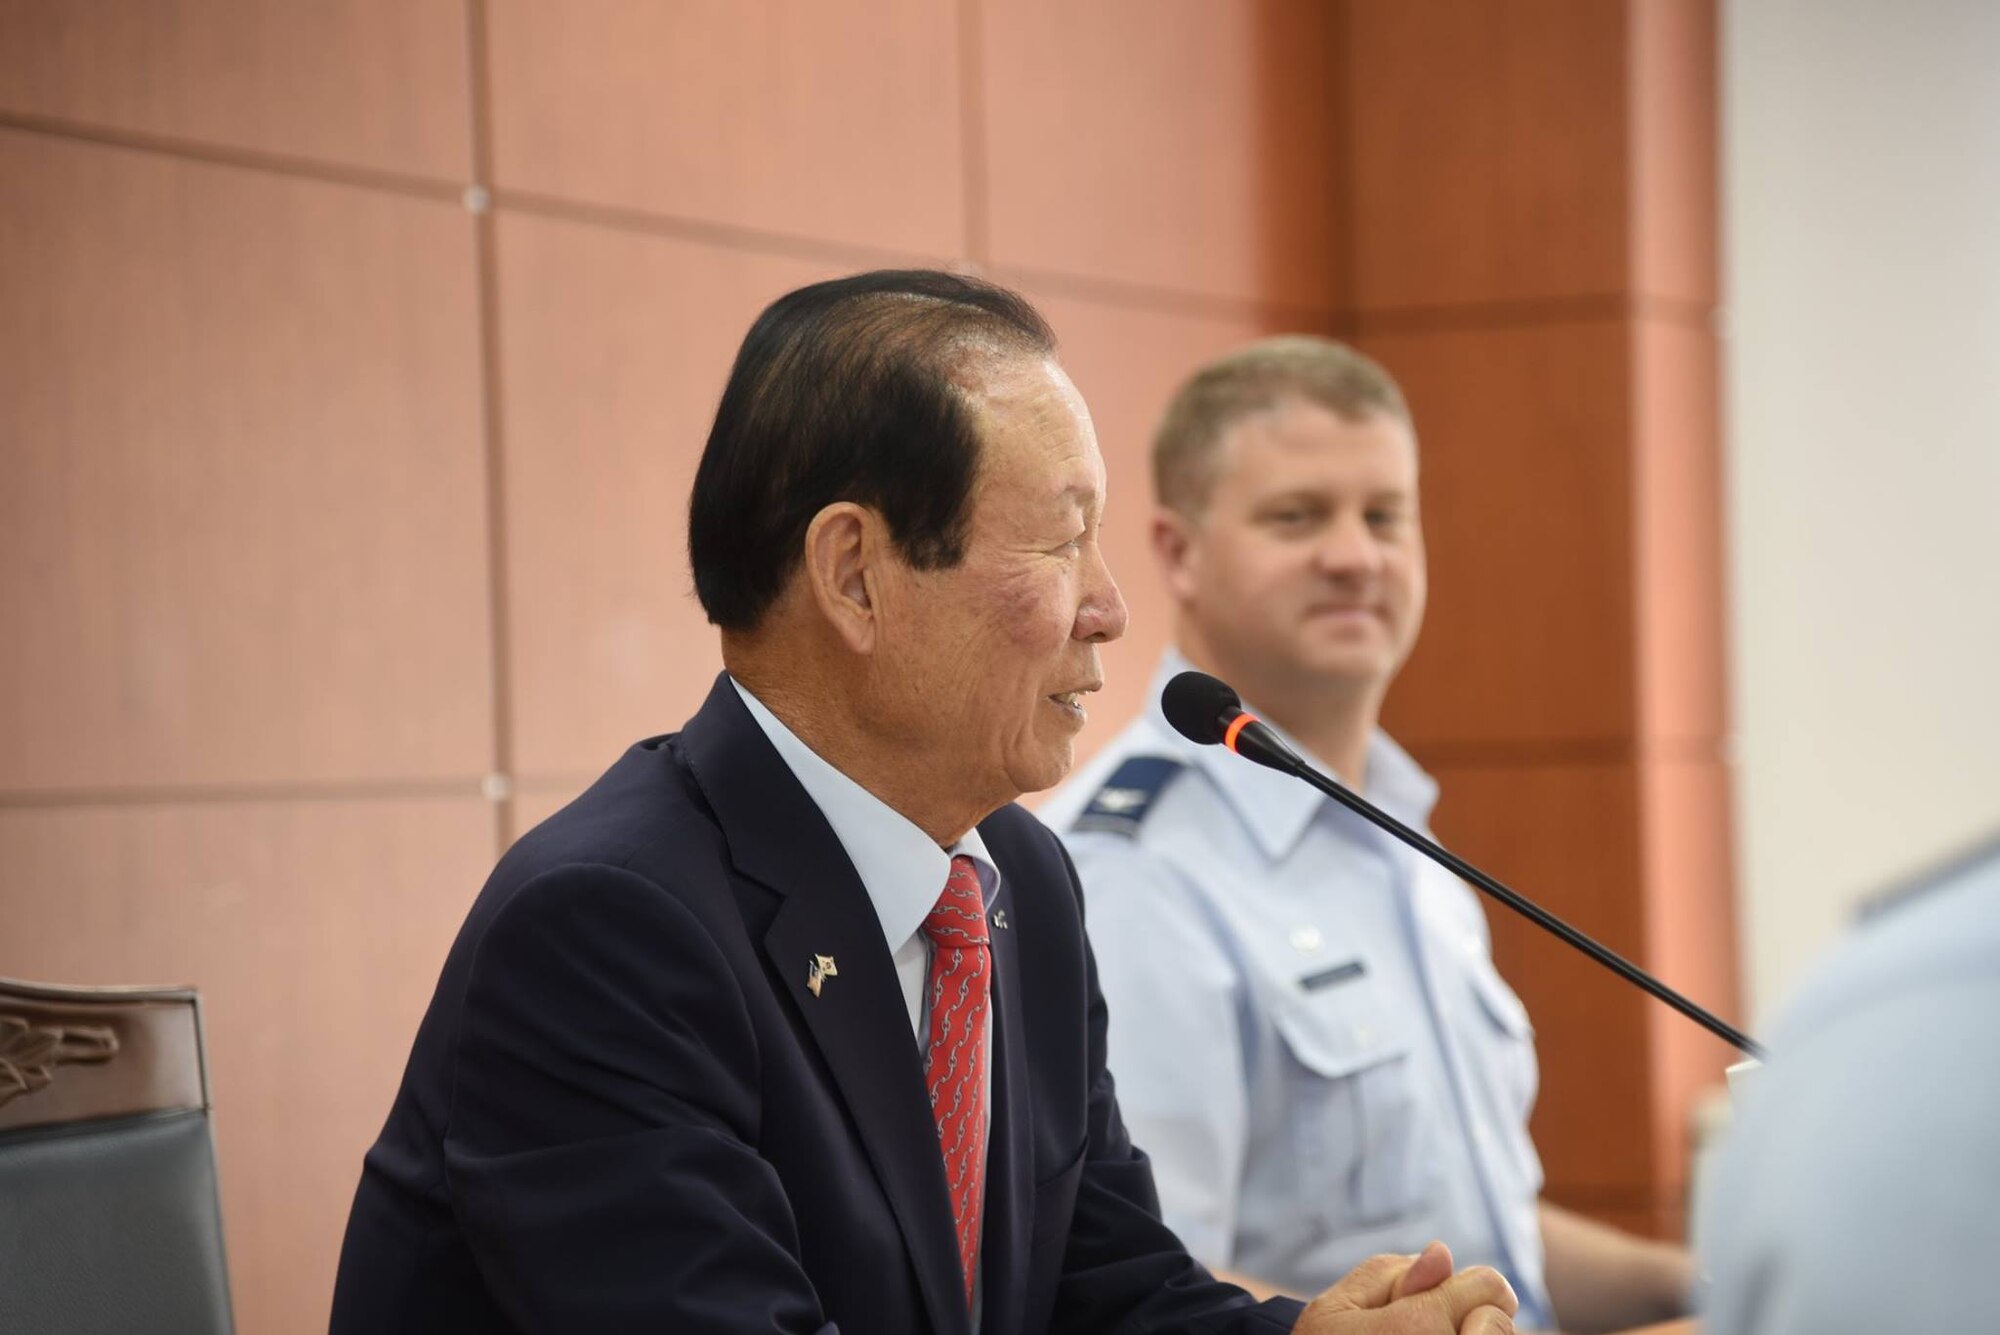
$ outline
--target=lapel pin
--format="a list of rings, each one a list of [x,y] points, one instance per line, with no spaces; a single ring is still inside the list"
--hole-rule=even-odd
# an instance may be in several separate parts
[[[826,978],[839,976],[834,956],[820,954],[814,956],[809,963],[806,987],[814,997],[820,996],[823,982]]]
[[[993,911],[992,919],[995,926],[1001,930],[1007,930],[1009,925],[1004,908]]]

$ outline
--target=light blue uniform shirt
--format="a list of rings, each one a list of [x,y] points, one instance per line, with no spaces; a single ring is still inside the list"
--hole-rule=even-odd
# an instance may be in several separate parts
[[[1170,652],[1152,685],[1153,704],[1039,810],[1072,851],[1086,895],[1089,933],[1110,1011],[1108,1057],[1132,1138],[1152,1157],[1165,1219],[1203,1261],[1313,1294],[1374,1252],[1412,1252],[1442,1237],[1461,1264],[1492,1264],[1515,1286],[1523,1328],[1550,1324],[1537,1210],[1542,1169],[1525,1127],[1538,1082],[1530,1025],[1518,999],[1493,968],[1486,918],[1468,886],[1302,783],[1175,734],[1158,710],[1159,687],[1188,664]],[[1406,754],[1378,732],[1369,745],[1367,797],[1409,825],[1425,828],[1437,788]]]
[[[1981,1331],[2000,1329],[1991,1278],[2000,1250],[2000,899],[2000,843],[1872,921],[1815,975],[1769,1037],[1770,1058],[1733,1090],[1734,1124],[1702,1178],[1695,1242],[1711,1287],[1700,1306],[1707,1335]]]

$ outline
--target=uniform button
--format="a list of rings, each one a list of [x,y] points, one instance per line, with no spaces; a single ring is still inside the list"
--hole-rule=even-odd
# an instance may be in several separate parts
[[[1289,934],[1289,942],[1296,951],[1307,954],[1319,952],[1322,945],[1322,935],[1318,926],[1307,924],[1294,927]]]
[[[1372,1029],[1366,1025],[1357,1025],[1353,1031],[1355,1039],[1358,1043],[1365,1045],[1371,1043],[1373,1038]]]

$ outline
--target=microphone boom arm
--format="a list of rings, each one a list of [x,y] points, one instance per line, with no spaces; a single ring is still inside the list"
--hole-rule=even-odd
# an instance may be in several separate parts
[[[1352,792],[1336,780],[1320,772],[1286,749],[1287,770],[1329,797],[1450,870],[1494,898],[1751,1057],[1764,1060],[1767,1051],[1753,1039],[1613,951]]]

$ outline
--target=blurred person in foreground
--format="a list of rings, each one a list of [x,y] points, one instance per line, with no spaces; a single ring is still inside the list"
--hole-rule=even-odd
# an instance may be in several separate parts
[[[1456,1273],[1444,1246],[1370,1260],[1311,1303],[1255,1299],[1205,1273],[1159,1220],[1149,1165],[1126,1135],[1104,1059],[1104,1023],[1075,880],[1058,841],[1012,800],[1061,780],[1099,672],[1097,646],[1121,634],[1127,613],[1097,544],[1105,475],[1088,416],[1039,314],[1005,290],[937,272],[874,273],[801,289],[772,304],[749,331],[726,388],[691,492],[689,542],[697,594],[720,635],[725,672],[682,732],[638,743],[578,800],[522,838],[501,860],[454,944],[384,1131],[367,1158],[340,1262],[334,1332],[851,1332],[1303,1332],[1505,1332],[1515,1299],[1492,1269]]]
[[[1818,970],[1770,1035],[1770,1058],[1733,1087],[1734,1123],[1702,1176],[1696,1238],[1708,1283],[1701,1326],[1708,1335],[1857,1335],[1886,1331],[1957,1332],[2000,1329],[1989,1269],[2000,1252],[2000,840],[1900,896]]]
[[[1466,885],[1304,783],[1177,735],[1159,710],[1159,688],[1190,666],[1224,679],[1301,753],[1406,824],[1426,829],[1437,786],[1378,726],[1385,694],[1417,638],[1427,598],[1416,437],[1401,391],[1380,366],[1332,340],[1299,336],[1256,342],[1198,371],[1168,406],[1154,443],[1154,548],[1176,611],[1175,644],[1160,663],[1149,706],[1040,811],[1067,842],[1086,893],[1091,934],[1110,1011],[1109,1058],[1133,1135],[1152,1155],[1165,1218],[1198,1258],[1261,1287],[1310,1293],[1371,1252],[1405,1250],[1431,1236],[1507,1275],[1521,1300],[1520,1324],[1598,1332],[1672,1318],[1685,1311],[1691,1267],[1684,1249],[1624,1235],[1540,1200],[1541,1167],[1526,1126],[1538,1079],[1531,1029],[1522,1004],[1494,968],[1482,907]]]

